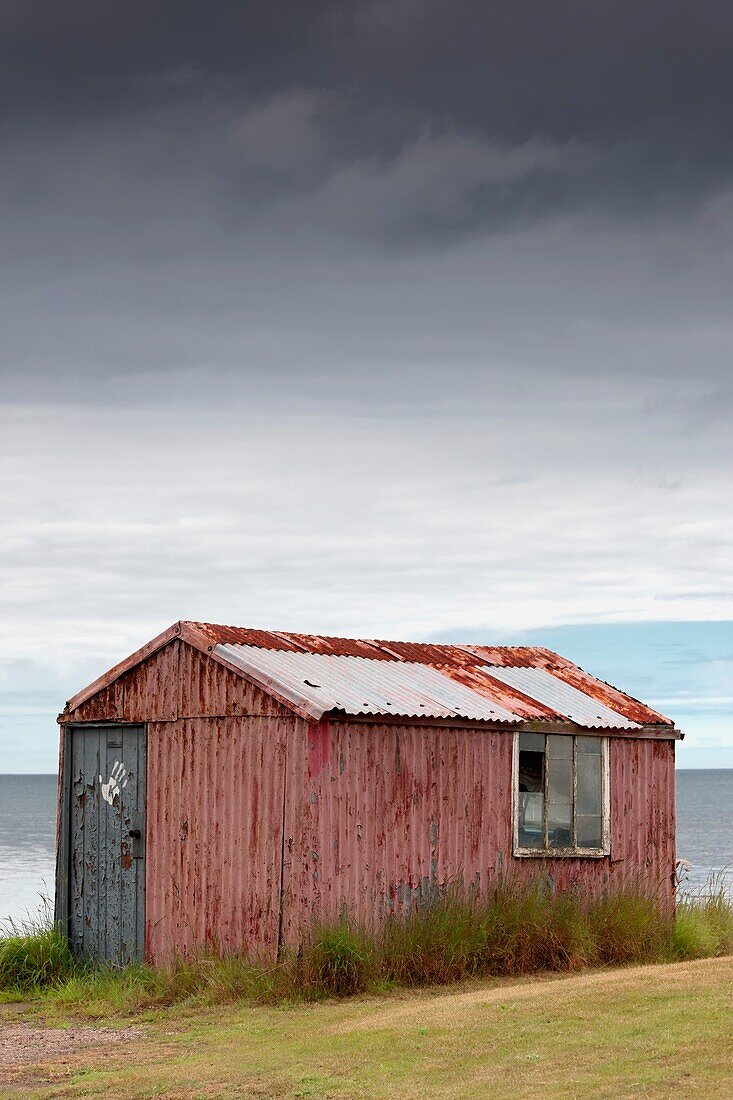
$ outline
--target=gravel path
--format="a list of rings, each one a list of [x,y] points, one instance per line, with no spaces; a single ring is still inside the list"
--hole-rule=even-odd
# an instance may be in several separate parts
[[[121,1042],[134,1039],[140,1035],[139,1029],[134,1027],[120,1028],[82,1026],[63,1028],[49,1028],[20,1022],[14,1023],[0,1022],[0,1067],[36,1064],[53,1060],[60,1056],[70,1054],[91,1046]]]

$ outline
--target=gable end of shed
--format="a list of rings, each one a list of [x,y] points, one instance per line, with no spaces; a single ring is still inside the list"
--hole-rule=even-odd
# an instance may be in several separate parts
[[[178,631],[174,628],[159,637],[161,644],[151,643],[95,681],[69,700],[58,721],[62,724],[105,722],[172,722],[179,719],[258,716],[292,718],[296,711],[285,701],[280,701],[263,685],[256,684],[242,672],[232,668],[207,651],[210,643],[205,637],[190,637],[185,624],[176,624]]]

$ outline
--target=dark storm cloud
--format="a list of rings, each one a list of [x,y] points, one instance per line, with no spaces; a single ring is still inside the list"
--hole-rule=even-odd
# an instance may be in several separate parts
[[[607,203],[618,217],[697,198],[727,178],[733,154],[733,65],[733,9],[727,4],[557,2],[496,3],[395,1],[372,3],[163,3],[152,1],[124,4],[26,2],[4,4],[0,21],[0,83],[5,119],[32,129],[45,119],[60,130],[101,118],[110,130],[156,110],[192,122],[207,116],[215,129],[229,109],[246,109],[293,90],[320,97],[321,172],[343,163],[392,160],[425,136],[455,135],[505,151],[539,141],[559,149],[581,145],[590,152],[582,162],[572,158],[563,170],[540,163],[513,180],[469,179],[458,209],[421,210],[385,227],[386,236],[412,240],[481,227],[491,231],[551,211]],[[259,173],[260,191],[288,183],[309,189],[315,165],[307,162]],[[241,181],[244,199],[258,195],[251,167]]]
[[[250,94],[270,95],[284,86],[316,86],[353,93],[356,103],[440,117],[514,143],[539,130],[559,139],[624,132],[637,123],[656,122],[666,130],[673,118],[714,133],[717,124],[726,127],[732,80],[729,65],[733,12],[723,0],[694,6],[674,0],[645,4],[571,0],[492,3],[402,0],[263,3],[138,0],[124,5],[23,0],[2,6],[2,70],[6,87],[25,90],[24,105],[48,108],[50,100],[88,111],[122,102],[144,89],[169,96],[185,87],[187,74],[204,73]]]
[[[542,370],[679,374],[688,370],[690,344],[705,335],[700,409],[727,406],[728,333],[720,328],[728,307],[733,67],[727,64],[733,16],[727,5],[680,5],[369,3],[146,3],[128,5],[9,3],[0,8],[0,81],[2,85],[0,232],[8,262],[2,268],[0,365],[9,372],[6,395],[27,394],[42,373],[45,393],[93,397],[87,377],[197,369],[322,374],[330,386],[334,372],[416,364],[440,372],[448,358],[476,368],[506,362],[522,378]],[[76,393],[68,382],[80,374],[86,379]]]

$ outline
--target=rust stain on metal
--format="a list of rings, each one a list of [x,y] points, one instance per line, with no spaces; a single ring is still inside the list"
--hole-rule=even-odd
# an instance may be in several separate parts
[[[331,739],[329,722],[325,720],[310,724],[309,729],[308,777],[312,779],[316,779],[328,763],[331,755]]]
[[[587,673],[564,658],[542,647],[530,647],[446,645],[365,639],[340,638],[299,634],[265,632],[195,623],[197,628],[205,632],[215,645],[234,645],[253,646],[278,652],[304,652],[341,657],[360,657],[379,662],[401,661],[427,665],[476,692],[484,698],[511,709],[521,718],[542,720],[563,719],[562,715],[541,702],[502,683],[482,666],[543,668],[591,698],[606,705],[630,721],[643,725],[672,725],[670,719]]]

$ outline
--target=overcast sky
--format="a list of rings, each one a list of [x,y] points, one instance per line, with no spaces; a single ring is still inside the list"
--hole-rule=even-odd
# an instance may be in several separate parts
[[[0,721],[1,771],[53,769],[57,713],[68,694],[178,618],[373,636],[545,641],[670,713],[688,731],[681,762],[733,765],[733,431],[733,65],[733,9],[729,3],[440,2],[96,3],[9,0],[0,7],[0,508]]]

